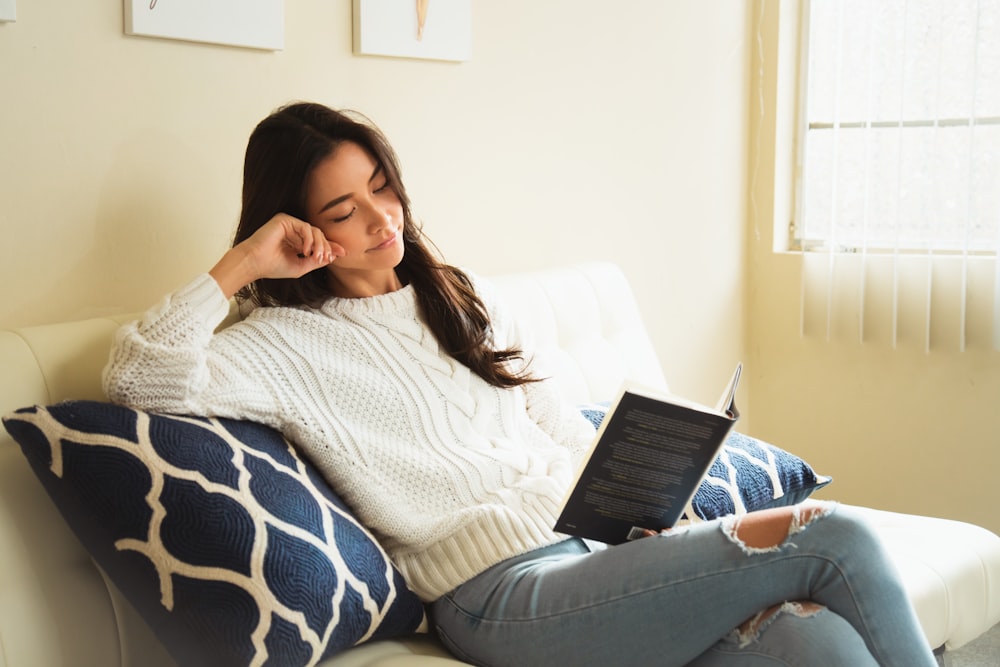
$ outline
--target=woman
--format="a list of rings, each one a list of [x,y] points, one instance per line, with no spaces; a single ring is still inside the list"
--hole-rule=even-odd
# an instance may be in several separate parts
[[[774,510],[697,525],[601,550],[552,531],[557,511],[594,429],[545,379],[534,375],[508,321],[485,284],[438,260],[413,219],[393,149],[375,128],[349,115],[304,102],[281,108],[260,123],[249,139],[245,165],[242,215],[233,245],[210,271],[169,296],[142,319],[119,330],[104,380],[110,399],[144,409],[249,419],[272,425],[294,439],[379,538],[411,586],[427,603],[441,639],[461,659],[480,665],[815,665],[932,667],[935,663],[909,604],[876,538],[844,508],[820,504]],[[233,296],[255,308],[242,322],[214,334]]]

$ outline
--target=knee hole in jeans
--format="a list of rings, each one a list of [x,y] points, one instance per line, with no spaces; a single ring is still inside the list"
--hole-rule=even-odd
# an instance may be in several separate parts
[[[824,502],[814,501],[809,503],[748,514],[731,516],[722,521],[721,527],[725,535],[748,555],[777,551],[792,536],[805,530],[808,526],[832,512],[835,504]]]
[[[816,614],[825,609],[823,605],[809,601],[797,601],[795,602],[786,602],[780,605],[776,605],[760,612],[736,628],[736,639],[741,647],[747,646],[757,639],[770,623],[781,613],[788,613],[803,618],[807,618]]]

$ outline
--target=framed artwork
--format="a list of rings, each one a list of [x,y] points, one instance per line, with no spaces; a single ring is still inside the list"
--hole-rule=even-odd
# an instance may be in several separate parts
[[[12,22],[16,20],[16,0],[0,0],[0,21]]]
[[[125,34],[213,43],[234,46],[272,50],[284,49],[284,0],[124,0]]]
[[[416,58],[452,61],[468,61],[471,57],[472,0],[353,0],[353,41],[355,54]]]

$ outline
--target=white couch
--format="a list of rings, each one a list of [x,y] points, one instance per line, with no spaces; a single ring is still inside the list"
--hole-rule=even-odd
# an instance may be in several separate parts
[[[0,432],[0,667],[156,667],[175,664],[144,623],[98,569],[65,524],[29,468],[18,447],[5,432]],[[666,384],[625,276],[614,264],[594,263],[571,267],[501,276],[496,281],[523,323],[532,331],[535,346],[552,363],[569,399],[578,403],[609,399],[626,377],[649,385]],[[971,524],[864,509],[894,556],[930,644],[943,650],[960,647],[1000,621],[1000,537]],[[33,404],[50,404],[69,398],[103,400],[99,379],[114,329],[131,315],[0,331],[0,415]],[[321,664],[325,667],[378,667],[458,664],[427,634],[405,639],[379,641],[350,649]]]

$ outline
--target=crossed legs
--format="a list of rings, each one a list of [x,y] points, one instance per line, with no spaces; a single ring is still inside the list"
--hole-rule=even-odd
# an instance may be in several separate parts
[[[877,537],[845,508],[824,503],[765,511],[687,527],[615,547],[591,552],[581,540],[569,540],[502,562],[432,604],[432,617],[443,640],[461,659],[480,665],[595,665],[618,664],[719,666],[724,665],[822,665],[935,667],[935,662],[907,599]]]

